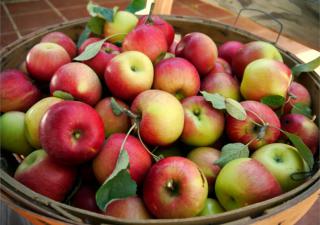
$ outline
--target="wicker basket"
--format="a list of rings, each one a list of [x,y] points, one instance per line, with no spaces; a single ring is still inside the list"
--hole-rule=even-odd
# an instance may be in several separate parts
[[[10,166],[9,171],[5,171],[1,168],[1,200],[11,208],[30,221],[34,224],[158,224],[219,224],[223,223],[232,224],[293,224],[301,218],[318,198],[320,193],[320,169],[308,180],[298,187],[280,196],[235,210],[212,216],[198,217],[183,219],[124,220],[87,211],[54,201],[32,191],[13,179],[12,174],[18,164],[10,153],[2,152],[2,156],[6,158]],[[176,33],[183,34],[196,31],[205,33],[211,37],[218,45],[229,40],[238,40],[242,42],[248,42],[254,40],[264,40],[256,36],[234,27],[216,22],[191,17],[173,16],[164,16],[165,19],[174,26]],[[1,50],[1,66],[2,70],[10,68],[18,68],[25,59],[27,53],[30,48],[40,41],[41,37],[47,33],[54,31],[60,31],[65,33],[75,40],[76,40],[83,29],[87,19],[83,19],[65,23],[35,32],[19,40]],[[308,87],[313,100],[312,107],[316,115],[320,116],[319,105],[319,95],[320,81],[319,76],[315,73],[309,73],[309,76],[300,76],[299,82]],[[279,48],[285,63],[290,67],[300,62],[294,55],[280,48]]]

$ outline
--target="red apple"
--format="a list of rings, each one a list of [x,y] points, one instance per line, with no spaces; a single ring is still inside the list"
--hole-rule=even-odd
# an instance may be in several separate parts
[[[170,93],[177,97],[178,101],[182,99],[189,96],[197,95],[200,87],[200,78],[198,73],[195,67],[191,63],[186,60],[182,58],[169,58],[164,60],[163,60],[156,64],[155,69],[153,88],[165,91]]]
[[[228,42],[224,42],[220,47],[219,45],[218,52],[218,56],[223,59],[227,61],[231,66],[232,62],[232,59],[237,53],[244,45],[243,43],[236,41],[226,41]]]
[[[200,75],[205,75],[214,67],[218,54],[216,45],[210,37],[205,34],[197,32],[193,32],[186,35],[181,39],[176,48],[176,56],[184,58],[190,61],[197,69]]]
[[[63,201],[66,196],[72,188],[75,181],[76,175],[76,169],[63,165],[59,164],[50,157],[47,154],[44,150],[37,150],[28,155],[18,167],[14,175],[14,178],[29,188],[38,193],[57,201]]]
[[[61,91],[66,92],[70,94],[77,100],[79,100],[93,106],[100,100],[102,89],[102,87],[98,77],[92,69],[86,65],[82,63],[72,62],[74,63],[69,63],[61,67],[56,71],[51,80],[50,85],[50,91],[52,95],[56,91]]]
[[[157,218],[183,218],[196,216],[204,208],[208,193],[208,185],[205,176],[195,163],[188,159],[183,157],[168,157],[159,161],[152,166],[145,180],[143,188],[143,198],[146,205],[150,212]]]
[[[93,211],[91,212],[101,213],[101,212],[96,203],[96,197],[95,199],[96,191],[97,191],[95,187],[91,185],[87,184],[82,184],[74,195],[71,200],[71,204],[72,206],[86,210]]]
[[[61,66],[71,62],[70,56],[64,48],[57,44],[53,43],[46,42],[42,42],[34,46],[28,53],[26,59],[26,63],[27,69],[31,76],[36,79],[42,81],[50,81],[53,75]]]
[[[118,158],[121,146],[124,140],[126,135],[121,133],[117,133],[110,136],[107,140],[102,147],[100,152],[97,157],[93,161],[93,170],[96,177],[99,182],[102,183],[110,176],[114,169]],[[124,149],[127,151],[129,158],[129,163],[130,165],[129,172],[132,178],[132,179],[136,181],[139,186],[142,182],[147,172],[151,166],[152,160],[150,155],[138,139],[130,135],[127,139],[124,145]]]
[[[292,108],[294,104],[299,103],[303,104],[306,106],[310,106],[311,104],[311,98],[310,94],[306,88],[301,84],[298,83],[294,81],[290,84],[290,86],[287,94],[291,96],[289,100],[289,101],[287,101],[284,107],[284,113],[290,113]],[[287,100],[288,100],[288,96],[289,97],[288,95]]]
[[[78,50],[79,53],[82,53],[88,45],[89,45],[95,42],[102,40],[103,39],[95,37],[91,37],[87,39],[86,39],[81,45]]]
[[[25,111],[29,108],[36,102],[40,99],[41,94],[37,87],[33,84],[29,77],[20,71],[12,69],[13,70],[5,70],[0,73],[0,82],[1,86],[0,91],[0,112],[17,111]]]
[[[40,141],[42,146],[49,155],[60,162],[71,165],[80,164],[94,158],[97,154],[104,140],[104,131],[103,122],[98,113],[90,106],[84,103],[76,101],[62,101],[50,107],[43,117],[40,124]]]
[[[229,63],[223,59],[218,57],[213,68],[209,73],[213,73],[224,72],[231,75],[232,74],[231,67]]]

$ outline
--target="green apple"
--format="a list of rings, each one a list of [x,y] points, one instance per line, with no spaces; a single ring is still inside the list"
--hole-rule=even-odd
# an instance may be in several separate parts
[[[214,215],[220,213],[225,212],[225,211],[218,201],[216,199],[208,198],[207,199],[205,203],[205,206],[198,216],[203,216]]]
[[[305,180],[295,180],[291,178],[291,174],[308,171],[306,165],[303,159],[297,150],[297,149],[289,145],[281,143],[272,143],[274,144],[269,144],[262,147],[256,150],[252,156],[255,159],[264,165],[267,170],[275,177],[281,186],[282,190],[285,192],[290,190],[296,187],[301,184]]]
[[[11,152],[24,155],[28,155],[33,149],[29,143],[28,142],[26,137],[25,136],[25,122],[24,124],[25,117],[25,113],[17,111],[9,111],[11,112],[4,113],[0,118],[0,130],[1,144],[1,148]]]

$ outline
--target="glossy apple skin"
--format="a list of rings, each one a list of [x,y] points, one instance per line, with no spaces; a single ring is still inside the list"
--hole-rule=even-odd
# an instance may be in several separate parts
[[[262,58],[254,61],[247,65],[243,75],[243,78],[240,85],[240,91],[243,97],[247,100],[253,100],[260,101],[264,97],[272,95],[279,95],[286,98],[287,94],[292,78],[291,71],[284,63],[271,59]]]
[[[232,69],[234,73],[238,78],[241,81],[245,69],[247,65],[255,60],[263,58],[273,59],[280,62],[283,62],[282,56],[275,46],[269,43],[262,41],[253,41],[246,44],[233,56],[232,61]],[[260,81],[260,83],[265,83],[262,81]]]
[[[126,133],[129,128],[130,124],[130,120],[128,116],[127,115],[123,113],[120,115],[115,115],[112,110],[111,101],[111,97],[107,97],[99,101],[95,107],[95,109],[98,113],[102,119],[104,124],[105,137],[109,137],[111,134],[118,133]],[[118,99],[115,99],[118,104],[123,107],[128,109],[129,107],[122,101]]]
[[[55,91],[62,91],[66,92],[70,94],[77,100],[79,100],[93,106],[100,100],[101,95],[102,91],[102,87],[99,79],[95,72],[89,67],[83,63],[73,62],[74,63],[69,63],[61,67],[56,71],[51,80],[50,85],[50,93],[53,95]]]
[[[225,212],[225,211],[218,201],[216,199],[208,198],[207,198],[204,209],[197,215],[199,216],[203,216],[214,215]]]
[[[293,81],[290,86],[288,90],[288,95],[293,95],[294,97],[295,98],[290,98],[290,100],[285,104],[284,109],[283,108],[285,114],[287,114],[291,112],[293,105],[297,103],[301,103],[307,106],[310,106],[311,104],[311,97],[309,92],[303,85]],[[288,101],[288,97],[287,95],[287,99]]]
[[[184,111],[184,125],[182,134],[180,138],[182,142],[189,145],[198,146],[207,146],[212,144],[222,135],[224,128],[224,117],[223,112],[213,108],[210,103],[206,102],[202,96],[193,96],[183,99],[182,104]]]
[[[188,153],[187,158],[196,163],[203,172],[206,178],[208,183],[209,191],[214,190],[214,183],[217,176],[220,171],[220,167],[214,163],[220,156],[221,152],[218,150],[211,147],[199,147],[192,150]]]
[[[28,76],[18,70],[12,69],[10,70],[5,70],[0,73],[0,82],[1,86],[0,91],[0,112],[17,111],[25,111],[29,108],[36,102],[41,98],[41,94],[37,87],[32,83]]]
[[[162,31],[158,28],[152,25],[148,24],[143,24],[138,26],[133,30],[129,33],[127,35],[122,43],[122,47],[123,51],[138,51],[143,53],[149,57],[152,62],[155,62],[160,55],[168,51],[168,46],[166,38]]]
[[[211,71],[208,75],[203,78],[201,82],[201,90],[204,91],[211,93],[217,93],[227,98],[231,98],[235,100],[239,101],[240,97],[240,86],[238,81],[231,75],[225,72],[213,72]]]
[[[28,53],[26,59],[26,63],[27,69],[29,73],[34,79],[47,82],[50,81],[54,73],[62,66],[66,64],[71,62],[71,58],[65,49],[59,45],[54,43],[46,42],[41,42],[41,43],[34,45]]]
[[[281,143],[272,143],[274,144],[269,144],[262,147],[256,150],[252,156],[252,158],[260,162],[276,179],[282,188],[283,192],[286,192],[296,187],[305,181],[300,179],[299,181],[291,179],[290,175],[294,173],[307,172],[308,170],[305,163],[303,159],[297,150],[297,149],[289,145]]]
[[[174,29],[171,24],[170,24],[163,19],[159,16],[155,15],[151,15],[152,25],[160,29],[164,34],[166,38],[168,46],[172,46],[171,45],[173,42],[175,33]],[[148,16],[146,15],[140,17],[138,22],[137,26],[144,24],[145,24]]]
[[[41,148],[40,137],[40,123],[43,116],[51,106],[59,102],[63,101],[64,100],[59,98],[53,97],[46,97],[48,98],[44,98],[37,102],[30,108],[28,110],[26,113],[25,120],[25,135],[28,141],[33,147],[37,149]]]
[[[117,161],[122,144],[126,135],[122,133],[117,133],[110,136],[107,140],[102,147],[100,152],[97,157],[93,161],[93,170],[96,177],[99,182],[102,183],[110,176],[113,171]],[[133,136],[129,135],[124,145],[124,149],[127,151],[129,158],[129,163],[130,165],[129,172],[133,180],[134,180],[140,185],[149,169],[151,167],[152,161],[150,154],[146,150],[139,140]]]
[[[41,42],[50,42],[55,43],[61,46],[66,50],[72,60],[77,54],[77,49],[76,45],[72,39],[68,36],[65,34],[61,32],[50,32],[41,39]]]
[[[216,45],[210,37],[205,34],[197,32],[193,32],[186,35],[181,39],[176,48],[176,56],[184,58],[191,62],[197,69],[200,75],[205,75],[214,67],[216,59],[218,54]]]
[[[86,210],[93,211],[91,212],[101,213],[101,211],[98,207],[96,203],[96,199],[95,197],[97,189],[92,185],[88,184],[82,184],[72,198],[71,203],[72,206]]]
[[[49,108],[43,117],[40,124],[40,142],[45,151],[53,158],[59,162],[69,165],[74,165],[83,163],[92,159],[97,155],[104,140],[104,128],[102,119],[94,109],[88,105],[84,103],[76,101],[64,101],[56,104]]]
[[[25,119],[25,113],[17,111],[10,111],[5,113],[0,116],[0,131],[1,149],[3,149],[14,153],[21,154],[26,156],[27,155],[34,150],[32,147],[25,136],[25,130],[26,130],[24,121]]]
[[[283,193],[282,192],[280,185],[270,172],[258,161],[250,158],[238,158],[227,163],[221,170],[216,180],[215,187],[215,192],[218,199],[222,206],[228,211],[266,200],[277,196]]]
[[[225,60],[221,58],[218,57],[213,68],[209,73],[213,73],[224,72],[228,74],[232,75],[232,72],[230,64]]]
[[[178,101],[182,99],[189,96],[197,95],[200,88],[200,77],[195,67],[191,63],[186,60],[182,58],[170,58],[163,60],[156,64],[155,69],[153,88],[165,91],[170,93],[177,97]]]
[[[154,74],[153,64],[147,56],[140,52],[136,51],[128,51],[120,54],[113,58],[108,64],[106,68],[104,76],[106,85],[111,92],[113,96],[121,99],[131,101],[140,93],[151,88],[152,86]]]
[[[157,146],[165,146],[171,144],[177,140],[181,134],[183,129],[184,123],[184,115],[183,108],[180,102],[172,95],[166,92],[159,90],[148,90],[143,92],[136,97],[132,103],[131,107],[131,111],[137,115],[141,116],[141,120],[139,126],[140,133],[142,138],[146,143]]]
[[[132,219],[137,220],[150,219],[153,217],[152,216],[148,211],[142,199],[136,196],[132,196],[127,198],[116,200],[112,202],[107,206],[106,210],[105,215],[116,217],[124,219]]]
[[[266,128],[265,135],[259,140],[254,140],[249,146],[250,150],[254,151],[256,149],[264,145],[269,144],[275,142],[279,138],[280,134],[279,127],[280,129],[280,120],[272,109],[266,105],[256,101],[242,101],[241,104],[245,110],[247,114],[247,118],[242,121],[229,116],[226,117],[226,132],[229,138],[233,142],[240,142],[244,144],[248,143],[257,136],[260,130],[258,126],[253,122],[255,122],[261,125],[262,123],[260,119],[255,115],[258,115],[264,122],[269,124],[270,126]]]
[[[230,65],[232,64],[232,60],[233,58],[237,53],[244,45],[244,44],[238,41],[228,41],[226,42],[225,42],[221,45],[218,48],[218,57],[219,57],[227,61]]]
[[[289,114],[282,116],[280,120],[281,122],[281,128],[286,131],[295,134],[300,137],[305,144],[310,148],[311,152],[315,155],[319,147],[319,129],[315,123],[311,120],[305,116],[300,114]]]
[[[208,193],[208,187],[207,182],[202,172],[195,163],[188,159],[183,157],[169,157],[161,160],[152,166],[145,180],[143,190],[143,198],[146,205],[150,212],[157,218],[184,218],[196,216],[204,208]]]
[[[50,157],[49,157],[45,151],[41,149],[42,150],[37,150],[28,155],[18,167],[14,175],[14,178],[29,188],[36,192],[52,199],[56,201],[63,201],[73,186],[77,174],[74,168],[59,164]]]

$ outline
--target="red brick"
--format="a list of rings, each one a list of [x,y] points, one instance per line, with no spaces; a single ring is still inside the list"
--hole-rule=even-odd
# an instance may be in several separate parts
[[[14,31],[12,24],[9,19],[7,15],[5,15],[1,17],[0,26],[0,31],[1,33],[12,32]]]
[[[9,44],[14,41],[18,38],[17,34],[14,32],[9,32],[11,33],[1,34],[0,35],[0,46],[3,47]]]
[[[6,3],[6,5],[9,11],[12,15],[20,14],[29,13],[31,12],[36,13],[45,9],[49,8],[49,7],[45,2],[45,1],[40,0],[36,0],[34,1],[18,2]]]
[[[59,9],[59,10],[63,16],[64,15],[68,20],[78,19],[79,18],[88,17],[89,15],[85,6],[77,6],[79,7],[75,7],[65,8]]]

